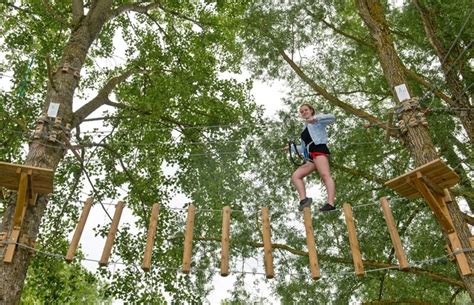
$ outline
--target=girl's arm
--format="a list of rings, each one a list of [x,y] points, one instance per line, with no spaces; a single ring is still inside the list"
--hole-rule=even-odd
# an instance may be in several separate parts
[[[333,123],[335,120],[335,116],[331,114],[325,114],[319,113],[321,114],[317,114],[313,117],[314,119],[312,123],[319,123],[327,125]]]

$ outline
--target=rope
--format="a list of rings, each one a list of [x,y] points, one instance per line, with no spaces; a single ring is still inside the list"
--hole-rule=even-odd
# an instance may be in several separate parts
[[[19,89],[18,96],[20,98],[22,98],[24,95],[26,85],[26,81],[27,83],[29,77],[29,73],[33,64],[35,55],[33,54],[26,69],[24,73],[23,78],[21,82],[18,91]]]
[[[380,204],[376,201],[372,202],[358,205],[352,205],[352,209],[357,209],[364,208],[368,206],[376,206]],[[406,198],[398,197],[394,198],[386,197],[391,204],[402,202],[407,200]],[[204,209],[200,209],[197,205],[196,210],[196,214],[198,211],[205,212],[211,212],[222,213],[222,209],[210,209],[208,208]],[[187,211],[188,209],[187,207],[179,208],[172,207],[168,207],[167,210],[182,211]],[[335,212],[339,212],[343,210],[343,208],[336,208],[333,210],[322,213],[317,213],[324,215]],[[237,209],[231,209],[231,213],[245,213],[249,211]],[[117,204],[110,202],[105,202],[101,204],[112,206],[117,206]],[[83,203],[83,201],[79,200],[70,200],[69,202]],[[187,206],[192,202],[184,202],[183,205]],[[89,196],[94,196],[87,193],[83,192],[81,193],[85,194]],[[252,214],[259,213],[259,211],[257,211]]]

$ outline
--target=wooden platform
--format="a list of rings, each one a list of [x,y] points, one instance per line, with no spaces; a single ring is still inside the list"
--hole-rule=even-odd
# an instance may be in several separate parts
[[[23,165],[0,162],[0,186],[13,190],[18,190],[19,183],[20,177],[21,172],[27,173],[31,173],[31,178],[28,185],[32,193],[41,194],[51,193],[53,190],[53,179],[54,173],[52,169],[41,168]]]
[[[385,183],[385,185],[391,188],[403,196],[412,199],[420,197],[421,195],[411,181],[421,174],[426,185],[431,188],[433,191],[438,193],[443,191],[443,189],[451,187],[458,183],[460,179],[458,175],[442,161],[439,158],[424,165],[404,174]]]

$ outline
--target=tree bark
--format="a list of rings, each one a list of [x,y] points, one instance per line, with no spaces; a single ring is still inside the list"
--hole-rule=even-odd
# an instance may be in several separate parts
[[[360,15],[367,26],[376,46],[379,59],[386,79],[399,105],[402,101],[398,100],[394,87],[401,84],[405,84],[410,92],[408,85],[404,78],[404,72],[403,65],[396,52],[382,6],[378,0],[356,0],[356,5]],[[405,144],[415,162],[416,166],[420,166],[437,158],[438,154],[435,150],[427,127],[421,124],[410,126],[408,122],[419,114],[417,109],[411,109],[401,113],[401,120],[407,124],[407,132],[402,135]],[[456,201],[448,204],[448,209],[461,242],[464,248],[470,248],[469,240],[470,234],[464,221],[463,216]],[[473,301],[474,299],[474,278],[459,274]],[[470,252],[466,254],[472,270],[473,262],[473,256]]]
[[[457,113],[469,138],[470,143],[474,143],[474,114],[469,99],[468,90],[465,91],[463,87],[463,83],[457,74],[460,72],[457,66],[456,61],[460,62],[459,57],[461,56],[460,47],[456,40],[453,45],[447,48],[443,44],[441,40],[436,33],[437,29],[434,19],[430,11],[418,0],[412,0],[420,15],[427,36],[430,43],[434,49],[439,60],[448,88],[452,95],[452,103],[449,105],[454,108],[464,108]]]
[[[74,93],[79,83],[80,72],[90,47],[98,35],[107,19],[111,4],[111,0],[101,1],[91,8],[88,13],[71,33],[71,37],[64,50],[58,68],[53,74],[47,90],[46,98],[43,109],[45,115],[51,102],[60,104],[57,117],[61,118],[61,122],[55,123],[43,116],[43,131],[46,136],[33,140],[30,144],[25,164],[31,166],[55,169],[64,156],[66,151],[62,137],[69,137],[67,129],[71,124],[73,116],[72,109]],[[32,253],[24,247],[17,247],[12,263],[8,264],[3,262],[3,256],[0,262],[0,281],[1,285],[0,296],[0,304],[19,304],[21,294]],[[35,206],[28,206],[21,228],[21,234],[28,234],[30,239],[35,240],[38,234],[41,221],[44,214],[48,196],[42,195]],[[4,216],[0,225],[0,232],[12,232],[12,218],[15,208],[15,197],[9,203]],[[56,139],[48,137],[56,133]]]

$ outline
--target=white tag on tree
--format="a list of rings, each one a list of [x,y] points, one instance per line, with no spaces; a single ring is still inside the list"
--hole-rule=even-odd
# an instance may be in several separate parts
[[[407,88],[405,84],[400,84],[402,85],[395,86],[395,90],[399,101],[401,102],[407,99],[410,99],[410,96],[408,92]]]
[[[56,117],[59,109],[60,104],[59,103],[55,103],[51,102],[49,105],[47,114],[49,118],[50,117]]]

